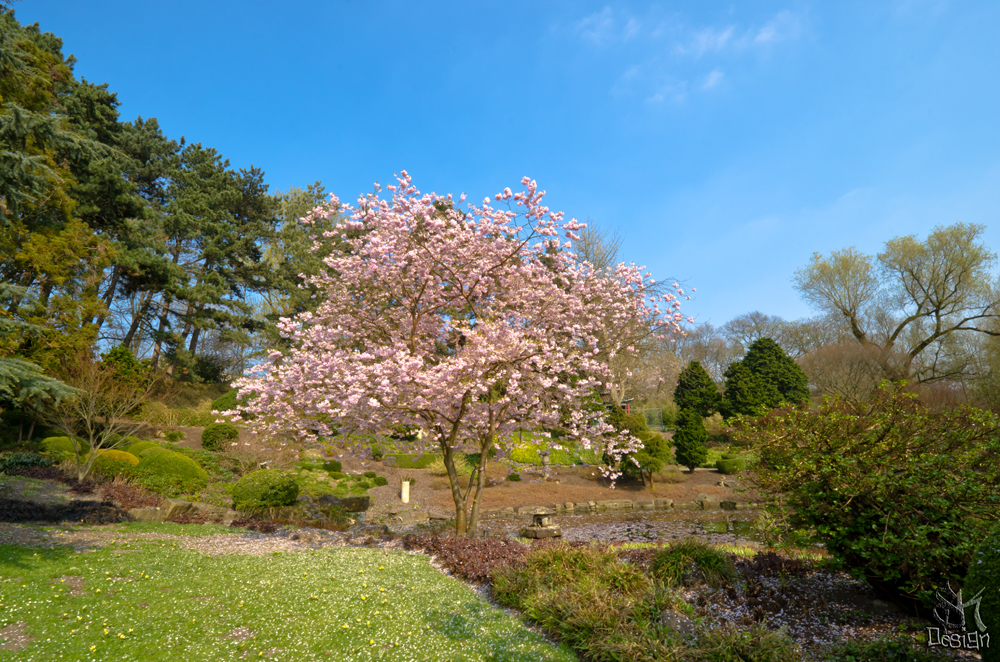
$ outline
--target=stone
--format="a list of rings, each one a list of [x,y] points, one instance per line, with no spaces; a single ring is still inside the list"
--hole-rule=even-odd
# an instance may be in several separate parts
[[[563,504],[565,509],[568,510],[573,510],[574,508],[574,503],[568,501]]]
[[[430,520],[441,521],[447,521],[453,519],[453,515],[449,512],[445,510],[441,509],[432,508],[428,510],[428,517]]]
[[[723,487],[730,488],[738,488],[740,484],[735,480],[728,480],[724,479],[721,483]]]
[[[673,500],[669,499],[654,499],[654,505],[656,509],[668,509],[673,507]]]
[[[682,509],[695,509],[700,507],[698,503],[692,502],[674,502],[672,505],[673,508]]]
[[[651,510],[655,509],[655,501],[651,500],[645,501],[638,501],[634,502],[633,507],[635,509],[647,510]]]
[[[698,502],[702,510],[716,510],[720,508],[720,503],[718,499],[714,497],[709,497]]]
[[[719,502],[719,505],[722,510],[733,511],[737,510],[737,502],[727,500]]]
[[[329,495],[323,495],[316,500],[321,506],[337,506],[344,509],[347,512],[352,512],[357,513],[367,511],[370,507],[371,497],[367,495],[363,496],[350,496],[339,498]]]
[[[397,519],[403,523],[414,523],[428,521],[429,517],[428,513],[424,511],[408,511],[398,514]]]
[[[536,511],[543,510],[547,510],[542,507],[535,505],[530,506],[522,506],[517,509],[517,515],[533,515]]]
[[[746,510],[755,508],[756,507],[752,504],[748,503],[744,503],[740,502],[742,503],[737,503],[736,508],[738,510]]]
[[[161,509],[165,511],[164,519],[168,520],[181,515],[185,515],[193,512],[197,509],[194,503],[177,499],[166,499]]]
[[[560,527],[553,525],[554,526],[540,527],[536,527],[532,526],[524,527],[520,530],[521,537],[534,539],[538,539],[552,537],[561,537],[562,535]]]
[[[157,507],[145,507],[129,509],[128,513],[134,521],[143,522],[161,522],[165,520],[165,511]]]
[[[625,499],[619,499],[617,500],[604,500],[596,502],[597,508],[600,510],[621,510],[632,509],[632,501]]]

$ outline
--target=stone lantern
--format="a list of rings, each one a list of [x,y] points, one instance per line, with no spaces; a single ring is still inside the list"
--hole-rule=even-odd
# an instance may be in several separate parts
[[[555,513],[547,510],[539,510],[532,514],[532,524],[521,529],[520,533],[522,537],[537,539],[551,537],[561,537],[561,531],[560,527],[552,522]]]

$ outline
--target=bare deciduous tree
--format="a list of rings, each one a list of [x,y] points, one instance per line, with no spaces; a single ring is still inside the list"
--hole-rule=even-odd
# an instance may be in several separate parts
[[[1000,316],[1000,289],[991,271],[997,257],[980,240],[985,226],[959,223],[948,227],[937,227],[922,243],[913,235],[895,238],[887,242],[883,252],[874,257],[851,248],[833,252],[828,258],[815,253],[810,264],[796,272],[795,284],[805,300],[822,310],[841,316],[850,328],[852,336],[862,345],[876,350],[884,376],[894,381],[911,378],[921,382],[951,377],[953,365],[943,373],[939,369],[944,363],[924,358],[937,347],[945,347],[949,336],[969,333],[999,335],[991,323]]]

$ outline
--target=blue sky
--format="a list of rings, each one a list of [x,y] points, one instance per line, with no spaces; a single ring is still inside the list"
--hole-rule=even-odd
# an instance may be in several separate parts
[[[960,221],[987,225],[986,244],[1000,250],[1000,38],[1000,2],[931,0],[804,2],[437,2],[171,2],[27,0],[14,5],[18,19],[64,38],[64,52],[77,55],[76,74],[118,92],[123,118],[157,117],[167,134],[215,147],[237,167],[261,166],[272,191],[319,181],[348,201],[405,168],[422,191],[466,193],[475,201],[531,176],[548,192],[548,206],[624,234],[623,258],[648,266],[657,279],[681,279],[699,293],[683,310],[698,320],[720,325],[735,315],[755,310],[792,319],[812,314],[791,287],[791,275],[813,255],[853,245],[873,254],[890,238]]]

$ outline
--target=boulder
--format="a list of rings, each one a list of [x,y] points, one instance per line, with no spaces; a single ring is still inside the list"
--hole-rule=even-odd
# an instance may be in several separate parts
[[[428,513],[424,511],[406,511],[396,516],[398,520],[404,524],[422,522],[428,521],[429,517]]]
[[[667,509],[672,508],[674,504],[673,500],[669,499],[654,499],[654,505],[656,509]]]
[[[600,510],[619,510],[632,509],[632,501],[625,499],[618,499],[616,500],[604,500],[596,502],[597,508]]]
[[[129,509],[128,513],[134,521],[143,522],[161,522],[166,519],[164,509],[157,507],[145,507]]]
[[[347,512],[351,512],[358,513],[367,511],[370,507],[371,498],[367,495],[361,496],[350,496],[338,498],[331,495],[323,495],[316,500],[321,506],[337,506],[344,509]]]
[[[727,500],[719,502],[719,505],[722,510],[733,511],[737,510],[737,502]]]
[[[191,514],[197,509],[194,503],[177,499],[166,499],[161,509],[165,511],[165,521],[181,515]]]
[[[644,501],[638,501],[634,502],[633,508],[643,510],[651,510],[655,509],[655,500],[646,500]]]
[[[432,508],[428,510],[427,516],[430,520],[441,521],[448,521],[454,518],[452,513],[443,509]]]

